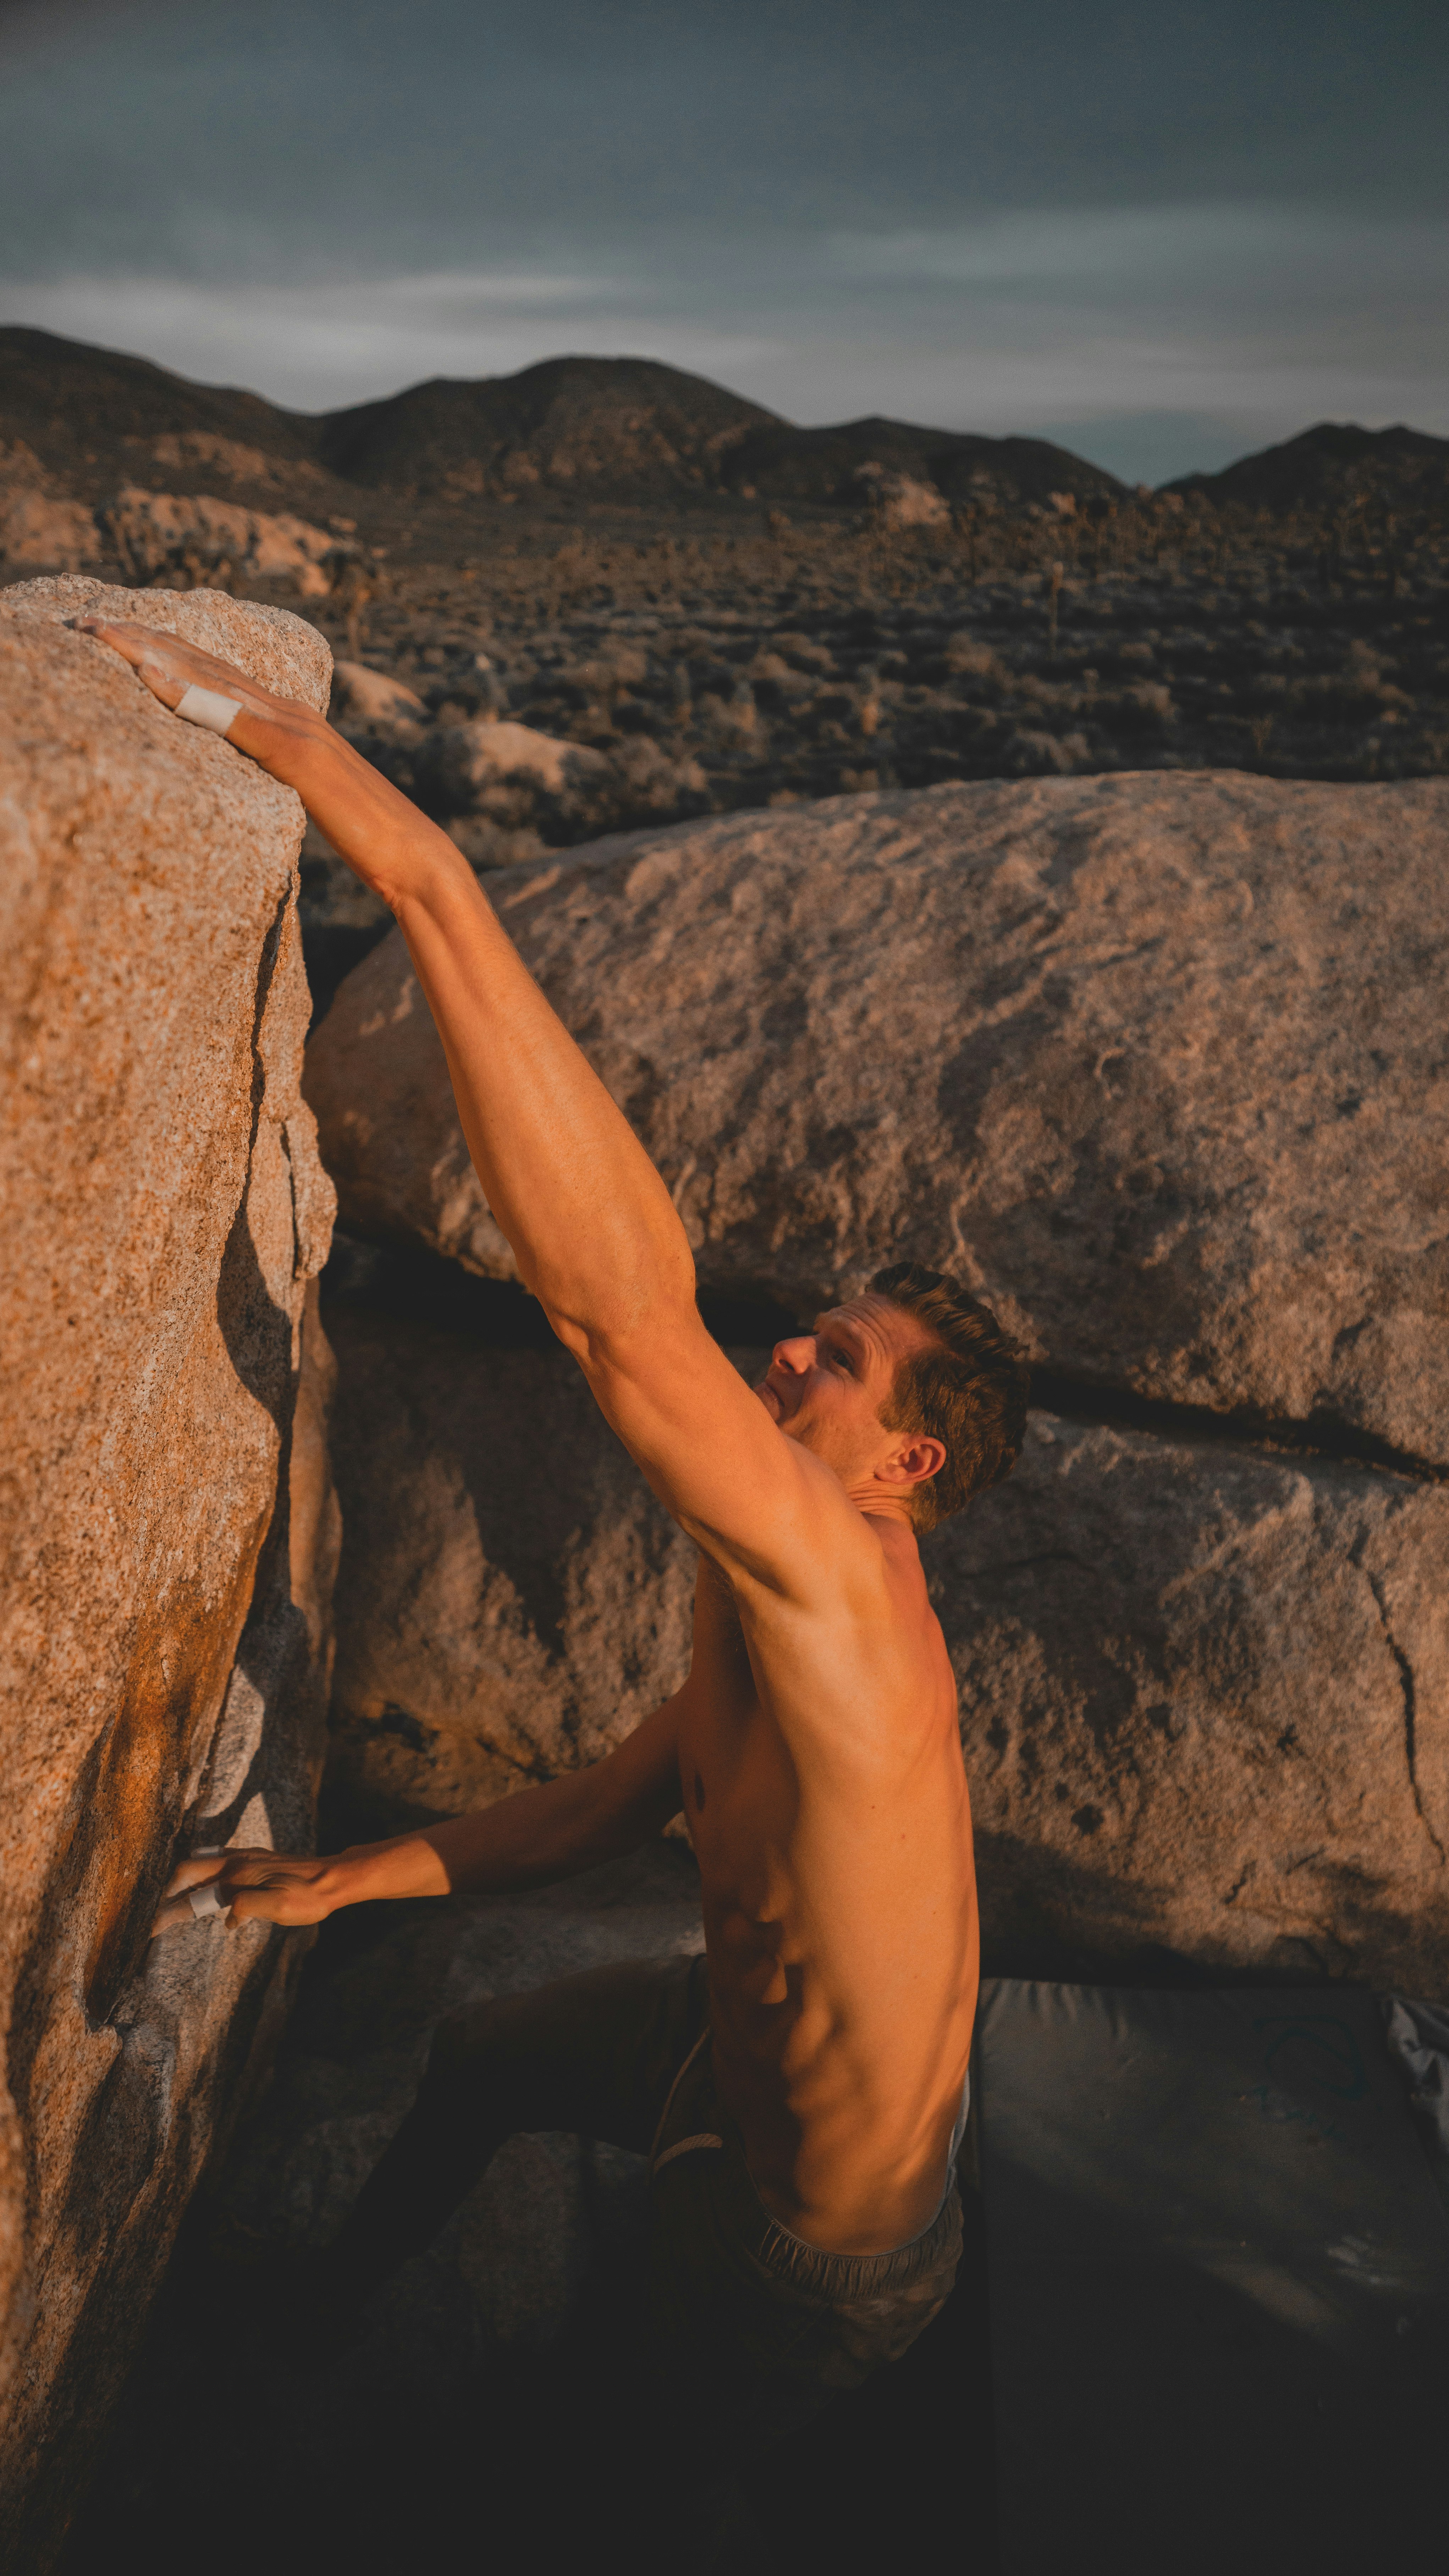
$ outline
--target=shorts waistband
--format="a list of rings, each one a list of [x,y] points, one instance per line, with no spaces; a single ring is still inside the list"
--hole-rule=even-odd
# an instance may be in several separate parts
[[[717,2098],[709,2047],[712,2034],[707,2024],[677,2073],[659,2121],[650,2158],[651,2180],[677,2161],[704,2151],[712,2157],[711,2198],[732,2239],[771,2274],[786,2277],[799,2292],[837,2304],[891,2294],[938,2273],[943,2260],[959,2249],[961,2214],[955,2190],[955,2165],[969,2110],[969,2075],[950,2145],[943,2193],[932,2220],[915,2237],[895,2247],[868,2254],[845,2254],[816,2247],[777,2219],[762,2202],[745,2159],[743,2138]]]

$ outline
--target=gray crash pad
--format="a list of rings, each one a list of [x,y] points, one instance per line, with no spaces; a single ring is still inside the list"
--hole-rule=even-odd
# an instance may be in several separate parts
[[[1206,1992],[1124,1991],[998,1980],[983,1986],[977,2062],[1003,2576],[1053,2576],[1079,2560],[1128,2576],[1374,2569],[1444,2538],[1441,2468],[1449,2418],[1449,2227],[1372,1994],[1342,1989]]]

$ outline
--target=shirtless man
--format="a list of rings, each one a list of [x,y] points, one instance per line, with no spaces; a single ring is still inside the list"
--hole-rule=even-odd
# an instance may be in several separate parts
[[[753,1392],[700,1323],[688,1241],[666,1189],[620,1112],[536,987],[455,845],[317,716],[156,629],[80,620],[172,708],[191,686],[236,703],[227,738],[300,796],[331,844],[394,911],[441,1034],[472,1161],[521,1274],[652,1488],[701,1551],[691,1672],[683,1687],[602,1763],[453,1821],[319,1859],[240,1849],[181,1865],[156,1929],[194,1922],[192,1892],[208,1886],[232,1923],[313,1924],[360,1900],[534,1888],[646,1843],[683,1807],[701,1875],[705,1958],[632,1963],[462,2011],[441,2026],[419,2097],[317,2275],[319,2291],[358,2293],[427,2241],[511,2131],[570,2128],[651,2154],[655,2185],[655,2307],[660,2328],[736,2440],[774,2434],[906,2347],[948,2294],[962,2239],[952,2168],[962,2129],[979,1964],[972,1839],[952,1671],[922,1574],[916,1534],[1011,1468],[1023,1433],[1026,1373],[988,1313],[941,1275],[901,1265],[779,1346]]]

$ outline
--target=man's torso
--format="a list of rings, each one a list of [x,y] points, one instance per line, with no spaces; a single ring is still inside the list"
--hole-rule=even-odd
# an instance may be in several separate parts
[[[715,2061],[722,2099],[741,2128],[755,2185],[777,2218],[816,2245],[868,2253],[907,2241],[933,2219],[968,2061],[978,1973],[978,1938],[969,1810],[949,1661],[908,1533],[882,1534],[887,1576],[880,1618],[804,1620],[749,1603],[749,1639],[730,1587],[708,1558],[701,1557],[691,1675],[679,1704],[679,1778],[702,1881]]]

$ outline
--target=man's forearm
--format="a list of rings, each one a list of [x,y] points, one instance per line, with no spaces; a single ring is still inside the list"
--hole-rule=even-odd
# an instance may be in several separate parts
[[[223,1912],[234,1926],[259,1921],[295,1926],[316,1924],[345,1906],[372,1900],[523,1890],[569,1878],[601,1861],[637,1848],[661,1832],[680,1806],[675,1727],[677,1701],[670,1700],[600,1763],[521,1792],[484,1810],[322,1859],[245,1849],[190,1855],[171,1875],[152,1929],[159,1935],[193,1923],[195,1899],[208,1884],[213,1892],[205,1910]]]
[[[447,837],[308,707],[276,696],[173,634],[124,622],[82,617],[77,623],[127,658],[162,702],[177,709],[191,686],[228,698],[235,709],[226,731],[233,746],[296,791],[336,850],[391,907],[403,931],[447,1053],[464,1134],[490,1208],[514,1250],[520,1272],[565,1340],[585,1358],[693,1314],[693,1265],[682,1226],[662,1182],[612,1100],[535,986],[461,855]]]
[[[345,1851],[328,1863],[322,1887],[330,1911],[364,1901],[461,1893],[506,1893],[548,1884],[574,1875],[632,1845],[646,1833],[631,1831],[631,1821],[601,1806],[591,1774],[586,1770],[516,1794],[488,1808],[423,1829]]]
[[[465,1136],[490,1208],[514,1250],[522,1276],[568,1339],[577,1335],[584,1347],[619,1340],[693,1304],[694,1273],[687,1240],[667,1191],[619,1110],[529,975],[473,874],[452,843],[329,729],[290,741],[284,769],[328,839],[394,909],[443,1041]]]

